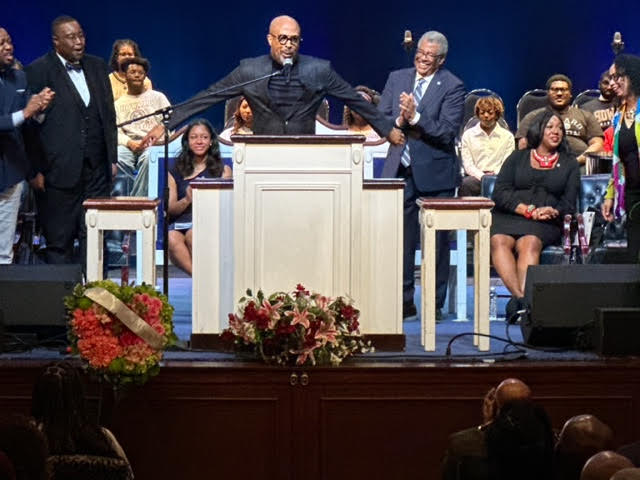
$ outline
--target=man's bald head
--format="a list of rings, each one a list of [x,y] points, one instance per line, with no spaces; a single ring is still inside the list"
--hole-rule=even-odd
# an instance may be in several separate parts
[[[294,28],[300,29],[299,23],[293,17],[286,15],[281,15],[273,18],[269,26],[269,32],[281,29],[280,28],[284,25],[290,26]]]
[[[624,469],[617,471],[614,475],[610,477],[610,480],[640,480],[640,468],[624,468]]]
[[[609,480],[617,472],[621,470],[634,467],[631,461],[627,458],[612,451],[603,451],[592,456],[585,464],[580,476],[580,480]]]
[[[270,47],[270,55],[276,62],[282,65],[286,62],[295,62],[301,42],[301,31],[298,22],[293,18],[287,15],[283,15],[274,18],[271,22],[269,28],[269,32],[267,36],[267,41]]]
[[[613,436],[613,432],[611,428],[593,415],[587,414],[575,416],[566,421],[560,434],[556,447],[556,451],[580,456],[586,459],[598,452],[612,448]]]
[[[508,378],[501,382],[496,389],[495,395],[496,403],[498,410],[507,403],[524,400],[529,400],[531,397],[531,390],[525,383],[518,379],[514,378]]]

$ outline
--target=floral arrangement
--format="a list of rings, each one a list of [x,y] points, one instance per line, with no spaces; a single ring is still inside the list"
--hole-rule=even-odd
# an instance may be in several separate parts
[[[65,298],[69,321],[68,336],[71,344],[70,351],[79,354],[89,367],[115,385],[142,384],[159,372],[159,364],[164,348],[173,344],[177,339],[173,331],[172,315],[174,310],[165,296],[159,293],[150,285],[120,285],[108,280],[104,280],[76,286],[72,295]]]
[[[370,341],[365,342],[359,332],[359,311],[348,301],[341,296],[334,299],[316,293],[312,294],[299,283],[292,293],[277,292],[267,297],[260,289],[254,298],[251,291],[247,289],[247,296],[240,299],[237,314],[229,313],[229,328],[223,331],[222,340],[240,352],[249,352],[260,356],[265,362],[283,365],[308,365],[325,364],[338,365],[345,358],[353,354],[374,351]]]

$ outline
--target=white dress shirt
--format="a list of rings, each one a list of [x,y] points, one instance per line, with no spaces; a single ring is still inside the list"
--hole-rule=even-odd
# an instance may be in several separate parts
[[[461,154],[465,173],[480,180],[486,171],[498,173],[504,161],[515,150],[515,141],[512,133],[498,124],[497,123],[492,132],[488,134],[481,128],[480,122],[464,132],[461,141]]]

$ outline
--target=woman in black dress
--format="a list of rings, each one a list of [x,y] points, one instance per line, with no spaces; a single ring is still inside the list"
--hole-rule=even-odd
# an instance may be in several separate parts
[[[544,110],[527,133],[528,149],[516,151],[509,156],[500,170],[492,197],[496,205],[493,211],[491,234],[491,255],[494,267],[505,285],[512,294],[512,299],[507,306],[507,317],[522,307],[527,266],[539,264],[540,252],[545,246],[559,242],[562,230],[562,220],[565,214],[574,214],[579,187],[579,167],[576,158],[569,154],[565,140],[566,133],[562,120],[550,110]]]

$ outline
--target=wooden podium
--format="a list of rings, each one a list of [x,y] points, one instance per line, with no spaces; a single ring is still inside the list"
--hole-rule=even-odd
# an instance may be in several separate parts
[[[227,325],[227,314],[234,311],[237,300],[250,288],[254,291],[261,288],[266,294],[293,290],[299,282],[310,290],[333,296],[350,296],[361,311],[361,330],[383,348],[401,349],[404,345],[401,310],[402,248],[402,180],[363,181],[364,136],[269,136],[234,136],[233,181],[199,180],[191,183],[193,190],[193,316],[192,345],[199,347],[215,345],[215,338]]]

